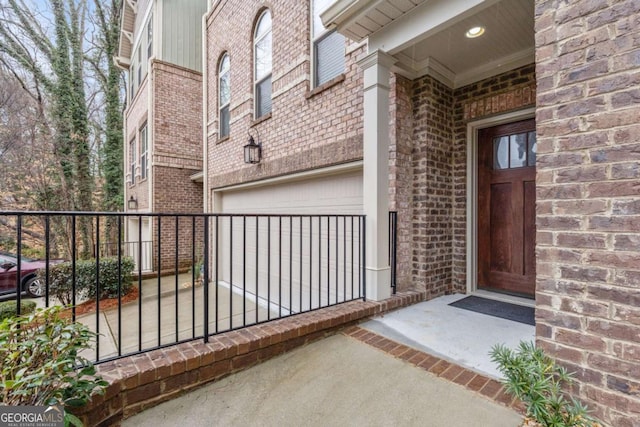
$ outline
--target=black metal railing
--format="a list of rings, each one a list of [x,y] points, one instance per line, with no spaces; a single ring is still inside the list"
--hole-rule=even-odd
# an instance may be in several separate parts
[[[86,357],[98,362],[131,355],[195,339],[207,341],[212,335],[360,299],[366,298],[364,262],[366,219],[360,215],[143,214],[121,213],[47,212],[0,212],[8,227],[0,230],[0,234],[14,236],[13,250],[17,258],[10,290],[15,296],[18,314],[27,270],[33,266],[22,259],[24,250],[41,250],[44,258],[39,275],[44,283],[42,306],[60,304],[52,278],[53,258],[63,258],[71,263],[70,316],[100,334],[94,348]],[[78,265],[87,254],[95,264],[94,298],[86,304],[86,290],[77,278]],[[105,254],[117,259],[116,292],[109,301],[99,298],[106,285],[107,273],[101,263]],[[122,271],[126,256],[133,258],[135,279],[127,284]],[[37,241],[25,234],[25,230],[37,230],[43,237]],[[143,259],[153,264],[153,274],[144,274]],[[126,293],[129,288],[138,292],[137,300]],[[90,230],[90,236],[81,236],[82,230]],[[151,236],[151,243],[145,244],[144,236]],[[90,242],[90,248],[83,247],[83,242]]]
[[[391,283],[392,293],[396,295],[397,289],[397,238],[398,216],[396,211],[389,211],[389,261],[391,272]]]

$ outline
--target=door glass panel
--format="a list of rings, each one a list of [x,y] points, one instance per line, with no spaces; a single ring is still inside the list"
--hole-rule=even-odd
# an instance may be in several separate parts
[[[529,132],[528,137],[528,166],[535,166],[536,164],[537,141],[536,137],[536,133],[534,130],[533,132]]]
[[[505,169],[509,168],[509,137],[505,137],[494,138],[494,169]]]
[[[525,133],[510,135],[510,167],[513,168],[522,167],[527,165],[527,161],[526,157],[527,153],[527,134]]]

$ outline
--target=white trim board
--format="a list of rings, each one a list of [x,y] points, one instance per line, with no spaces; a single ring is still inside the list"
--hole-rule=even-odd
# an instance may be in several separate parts
[[[344,173],[353,170],[361,169],[364,161],[360,160],[359,161],[346,163],[328,167],[321,168],[269,178],[257,181],[255,181],[212,189],[214,193],[257,187],[285,182],[290,182],[298,180],[302,180],[310,178]]]

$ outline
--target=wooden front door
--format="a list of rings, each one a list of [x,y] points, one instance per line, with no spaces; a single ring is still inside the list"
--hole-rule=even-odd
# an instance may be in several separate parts
[[[522,295],[533,296],[535,291],[535,182],[536,142],[535,121],[531,119],[520,122],[497,126],[479,131],[478,150],[478,287],[498,290]]]

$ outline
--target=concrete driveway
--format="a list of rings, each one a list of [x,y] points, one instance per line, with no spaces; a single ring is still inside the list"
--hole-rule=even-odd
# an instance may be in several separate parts
[[[124,421],[122,425],[127,427],[200,426],[393,426],[470,427],[517,427],[523,418],[517,413],[459,385],[450,382],[345,335],[337,335],[293,351],[157,406]]]

